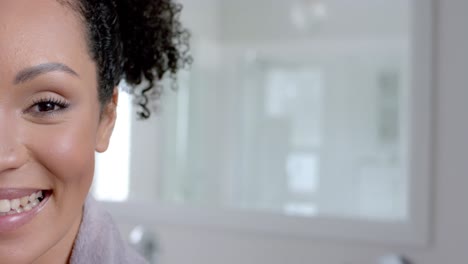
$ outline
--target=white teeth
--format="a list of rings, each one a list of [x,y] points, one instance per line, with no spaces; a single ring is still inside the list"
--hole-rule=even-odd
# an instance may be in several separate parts
[[[19,208],[21,204],[20,199],[12,199],[10,203],[11,209],[16,210]]]
[[[20,203],[22,207],[23,205],[23,207],[27,205],[29,202],[29,196],[24,197],[20,198]]]
[[[35,200],[36,200],[37,196],[37,194],[36,193],[32,193],[29,197],[29,201],[32,202]]]
[[[38,191],[38,192],[31,194],[31,195],[20,198],[10,200],[4,199],[5,200],[0,200],[0,216],[16,214],[17,213],[21,213],[25,211],[29,211],[33,208],[40,204],[40,199],[44,197],[42,191]]]
[[[11,210],[10,201],[8,200],[0,200],[0,213],[6,213],[10,211]]]
[[[39,204],[39,200],[35,199],[37,200],[34,200],[33,203],[32,201],[30,205],[33,207],[34,207]]]

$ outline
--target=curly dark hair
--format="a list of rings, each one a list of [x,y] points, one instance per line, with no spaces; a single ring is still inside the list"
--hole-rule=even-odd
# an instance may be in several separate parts
[[[168,73],[173,79],[178,71],[191,63],[191,57],[188,52],[190,34],[181,24],[179,19],[182,8],[181,4],[176,3],[171,0],[57,0],[63,4],[71,6],[81,17],[86,28],[90,55],[97,65],[98,75],[98,89],[99,99],[102,105],[106,104],[111,99],[114,87],[124,80],[133,88],[129,92],[137,96],[136,102],[140,107],[138,114],[141,119],[149,119],[151,112],[148,107],[150,93],[160,95],[162,87],[156,84]],[[145,81],[148,83],[141,90],[136,91],[135,87]]]

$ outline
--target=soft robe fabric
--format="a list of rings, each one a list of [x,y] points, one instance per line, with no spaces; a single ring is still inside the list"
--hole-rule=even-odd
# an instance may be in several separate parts
[[[123,241],[117,228],[110,216],[92,197],[88,197],[85,203],[84,208],[82,222],[76,239],[74,245],[70,261],[70,264],[92,264],[96,263],[103,264],[149,264]]]

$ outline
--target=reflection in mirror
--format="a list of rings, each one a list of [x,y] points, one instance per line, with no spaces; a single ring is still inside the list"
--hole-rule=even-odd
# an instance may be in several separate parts
[[[93,191],[99,199],[117,201],[151,199],[170,204],[178,204],[207,208],[227,208],[263,211],[310,217],[319,216],[394,221],[405,221],[408,216],[408,152],[411,52],[412,42],[410,28],[411,0],[384,1],[364,0],[355,1],[319,0],[276,1],[266,0],[218,1],[214,0],[186,1],[184,19],[193,32],[192,51],[195,62],[191,70],[179,75],[177,92],[166,91],[162,98],[157,115],[145,124],[130,121],[130,104],[121,104],[121,113],[110,151],[100,158]],[[143,161],[152,160],[153,167],[148,167]],[[131,148],[132,158],[127,157]]]

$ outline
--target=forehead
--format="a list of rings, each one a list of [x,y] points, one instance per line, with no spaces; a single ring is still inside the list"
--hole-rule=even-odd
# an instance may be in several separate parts
[[[80,20],[74,10],[67,5],[60,4],[57,0],[0,0],[0,66],[0,76],[8,71],[17,71],[25,67],[47,62],[59,62],[78,67],[90,62],[83,27]]]

